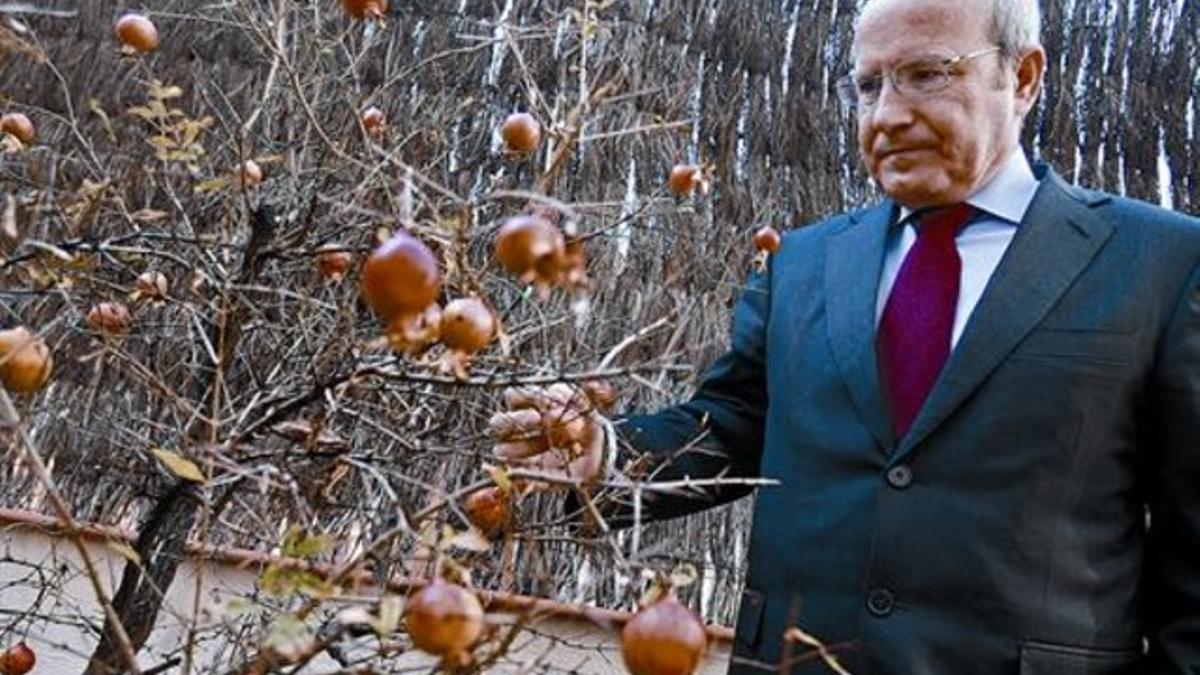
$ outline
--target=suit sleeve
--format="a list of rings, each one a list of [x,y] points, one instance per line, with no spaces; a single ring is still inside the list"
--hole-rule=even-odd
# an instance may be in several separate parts
[[[621,460],[628,466],[643,466],[643,478],[655,481],[725,477],[752,477],[758,474],[764,436],[764,422],[767,405],[766,376],[766,336],[770,302],[770,270],[751,276],[734,310],[730,349],[711,366],[693,397],[685,403],[646,415],[634,415],[618,420],[616,427],[622,449]],[[643,504],[645,517],[649,519],[670,518],[705,509],[749,494],[752,488],[744,486],[708,487],[686,495],[646,494]],[[628,524],[628,508],[613,516],[616,524]]]
[[[1160,348],[1149,415],[1153,425],[1155,459],[1148,488],[1150,513],[1145,589],[1150,669],[1145,672],[1155,675],[1190,675],[1200,672],[1200,264],[1192,272],[1173,313]]]

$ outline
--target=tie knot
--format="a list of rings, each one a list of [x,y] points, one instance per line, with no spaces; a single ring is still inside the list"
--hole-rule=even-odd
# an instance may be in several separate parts
[[[940,238],[947,236],[953,238],[969,220],[973,217],[976,212],[975,208],[965,202],[944,207],[939,207],[919,214],[917,232],[919,237],[931,236]]]

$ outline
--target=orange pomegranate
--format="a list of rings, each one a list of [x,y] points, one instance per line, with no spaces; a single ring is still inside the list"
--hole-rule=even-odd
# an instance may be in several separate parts
[[[565,240],[560,229],[544,218],[536,215],[520,215],[507,219],[496,236],[495,253],[497,258],[506,269],[523,281],[544,284],[552,284],[557,280],[565,259]]]
[[[640,610],[624,627],[621,637],[621,651],[626,666],[632,675],[690,675],[696,671],[707,646],[707,633],[703,624],[693,612],[680,604],[673,593],[667,591],[657,600]]]
[[[499,487],[489,487],[470,493],[464,501],[464,510],[471,523],[487,536],[493,537],[500,531],[508,518],[510,507],[510,494]]]
[[[399,315],[414,315],[422,311],[437,299],[441,286],[441,274],[435,256],[425,244],[402,228],[374,250],[363,265],[361,284],[366,299],[375,312],[386,322]]]
[[[22,113],[16,112],[12,112],[0,116],[0,132],[4,132],[10,134],[23,144],[28,145],[32,143],[36,136],[35,128],[29,117]]]
[[[765,225],[756,231],[753,236],[753,242],[756,249],[769,254],[773,254],[779,251],[781,243],[781,237],[778,231],[773,227],[769,225]]]
[[[53,368],[53,358],[47,345],[42,339],[35,336],[25,327],[17,327],[9,330],[0,330],[0,378],[6,388],[12,391],[25,393],[35,391],[43,387],[48,380]]]
[[[510,151],[523,154],[535,151],[540,143],[541,137],[541,129],[539,123],[531,114],[524,112],[510,114],[501,125],[500,134],[506,146]]]
[[[388,4],[387,0],[342,0],[342,4],[347,13],[356,19],[381,19],[386,13],[388,8]]]
[[[679,196],[689,196],[702,181],[701,169],[697,166],[692,164],[677,164],[672,169],[668,178],[668,189],[673,193]]]
[[[36,662],[36,654],[25,642],[21,642],[0,653],[0,675],[24,675],[32,670]]]
[[[405,612],[405,625],[415,646],[423,651],[440,656],[457,658],[466,653],[482,634],[484,626],[484,615],[482,607],[475,595],[463,587],[436,578],[408,599]]]
[[[489,308],[480,299],[472,297],[454,300],[447,305],[442,314],[439,333],[441,341],[450,349],[468,354],[472,354],[484,348],[493,338],[496,332],[496,322]]]
[[[156,27],[152,21],[142,14],[128,13],[119,18],[115,25],[114,30],[117,39],[125,46],[133,50],[144,53],[152,51],[159,45],[159,37]]]

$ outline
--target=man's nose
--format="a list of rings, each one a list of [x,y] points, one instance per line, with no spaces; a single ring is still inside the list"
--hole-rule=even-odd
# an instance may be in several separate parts
[[[879,98],[875,103],[871,112],[873,126],[883,129],[902,127],[911,123],[913,119],[912,108],[912,101],[897,91],[890,78],[883,78],[881,85]]]

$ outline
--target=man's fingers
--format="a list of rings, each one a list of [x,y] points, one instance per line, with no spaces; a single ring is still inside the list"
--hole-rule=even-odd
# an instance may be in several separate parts
[[[500,412],[493,414],[488,423],[488,435],[496,440],[505,441],[517,439],[526,439],[538,436],[542,433],[542,415],[539,411],[532,409],[522,409],[509,412]]]
[[[497,443],[493,446],[493,452],[497,457],[506,461],[518,461],[544,454],[548,448],[543,436],[535,439],[522,441],[509,441]]]

